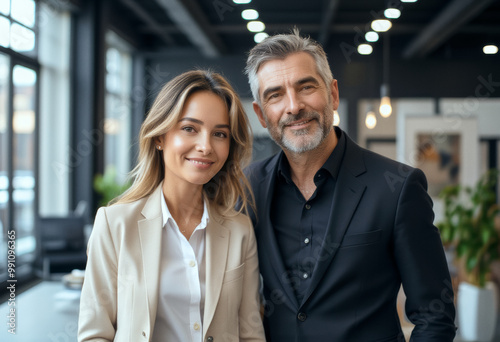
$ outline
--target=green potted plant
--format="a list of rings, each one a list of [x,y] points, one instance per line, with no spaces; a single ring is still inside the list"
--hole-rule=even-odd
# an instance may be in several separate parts
[[[115,166],[108,166],[105,170],[104,174],[99,174],[95,175],[94,180],[94,190],[101,196],[99,203],[100,206],[106,206],[111,200],[115,198],[121,194],[130,186],[129,182],[123,183],[117,182],[117,172]]]
[[[499,250],[500,242],[500,236],[495,226],[495,218],[500,213],[500,209],[497,203],[495,190],[499,174],[498,170],[489,170],[472,188],[459,185],[448,186],[439,194],[444,202],[444,219],[436,225],[441,233],[441,237],[444,244],[455,248],[456,256],[464,272],[465,280],[459,284],[458,300],[459,331],[463,340],[490,341],[493,336],[495,328],[497,311],[496,304],[496,289],[493,283],[488,281],[491,271],[491,264],[500,258]]]

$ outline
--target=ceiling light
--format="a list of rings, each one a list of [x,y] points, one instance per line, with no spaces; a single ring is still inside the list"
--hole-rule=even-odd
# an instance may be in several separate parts
[[[377,32],[385,32],[389,30],[392,26],[392,24],[389,20],[385,19],[378,19],[373,21],[372,20],[371,27],[372,29]]]
[[[498,53],[498,47],[495,45],[487,45],[483,47],[483,50],[484,54],[494,54]]]
[[[259,17],[259,13],[256,10],[252,9],[245,9],[247,10],[243,10],[241,14],[242,18],[246,20],[254,20],[258,18]]]
[[[379,37],[378,33],[377,33],[373,31],[370,31],[366,33],[365,36],[366,41],[370,42],[374,42],[378,41]]]
[[[263,32],[259,32],[254,35],[254,40],[256,43],[260,43],[261,42],[270,35],[266,34],[268,33]]]
[[[251,32],[261,32],[265,30],[265,26],[263,22],[259,21],[249,21],[247,25],[247,29]]]
[[[251,0],[234,0],[232,1],[236,4],[247,4],[251,2]]]
[[[396,19],[400,17],[401,16],[401,12],[399,9],[395,8],[389,8],[384,11],[384,13],[385,17],[389,19]]]
[[[373,51],[373,49],[371,45],[367,44],[360,44],[357,49],[359,54],[364,55],[368,55],[372,53]]]
[[[418,1],[416,0],[400,0],[401,2],[406,3],[413,3]]]

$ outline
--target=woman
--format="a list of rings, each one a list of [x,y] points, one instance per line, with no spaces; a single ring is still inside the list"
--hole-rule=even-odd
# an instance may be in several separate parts
[[[238,199],[242,198],[244,208],[247,204],[248,183],[242,172],[242,162],[249,160],[251,144],[249,128],[240,100],[227,81],[218,74],[207,71],[191,71],[178,76],[166,84],[159,94],[141,128],[139,139],[140,147],[138,166],[132,172],[134,183],[113,205],[98,210],[89,244],[87,265],[81,300],[78,337],[79,341],[222,341],[264,341],[264,336],[260,314],[258,265],[255,240],[251,223],[247,217],[233,209]]]

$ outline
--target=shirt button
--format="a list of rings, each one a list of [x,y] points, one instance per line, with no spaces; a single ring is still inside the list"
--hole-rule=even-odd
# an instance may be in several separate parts
[[[303,273],[303,278],[306,279],[309,277],[308,273]]]
[[[200,325],[198,323],[194,323],[193,327],[195,331],[196,329],[196,331],[200,330]]]
[[[145,331],[142,331],[142,336],[145,337],[146,337],[146,335]]]
[[[305,244],[309,244],[310,240],[309,238],[305,238],[304,241]]]
[[[310,204],[306,204],[305,207],[306,209],[310,209],[311,207],[311,205]]]
[[[208,336],[206,340],[208,342],[213,342],[214,340],[215,339],[211,336]]]
[[[192,259],[189,263],[189,266],[194,267],[196,266],[195,260],[194,262]]]
[[[299,321],[303,322],[305,321],[307,317],[305,313],[301,312],[300,312],[297,317],[299,320]]]

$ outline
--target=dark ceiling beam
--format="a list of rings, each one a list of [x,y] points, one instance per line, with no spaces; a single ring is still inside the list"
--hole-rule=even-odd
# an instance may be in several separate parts
[[[249,34],[248,30],[245,25],[216,25],[212,27],[215,33],[222,34]],[[422,25],[410,24],[401,24],[399,23],[391,28],[391,35],[398,34],[416,33],[422,31]],[[353,27],[364,27],[365,24],[358,23],[360,24],[334,24],[330,26],[330,31],[339,34],[357,34]],[[295,24],[289,23],[291,24],[266,24],[266,30],[273,32],[288,32]],[[305,31],[312,34],[319,32],[321,28],[319,24],[305,24],[303,25],[298,25],[298,27],[301,31]],[[162,28],[165,32],[172,34],[179,34],[182,32],[174,25],[163,25]],[[150,32],[151,28],[147,27],[143,27],[139,29],[143,32]],[[483,27],[478,27],[474,29],[477,31],[483,29]]]
[[[125,5],[137,15],[140,19],[144,21],[149,29],[153,32],[165,43],[169,46],[176,45],[174,40],[168,33],[163,30],[163,26],[158,23],[139,3],[134,0],[120,0]]]
[[[199,48],[206,57],[218,57],[226,52],[227,50],[223,42],[213,29],[206,16],[195,0],[156,0],[166,11],[170,18],[186,36],[190,40],[192,44]]]
[[[403,53],[403,57],[408,59],[416,57],[425,57],[439,47],[449,38],[459,30],[461,26],[465,24],[482,12],[486,8],[496,0],[454,0],[449,3],[425,29],[412,41],[408,45]]]
[[[340,0],[329,0],[327,4],[326,9],[321,21],[321,26],[319,34],[318,41],[321,45],[325,46],[328,40],[331,31],[330,28],[336,14],[337,14],[337,10]]]

